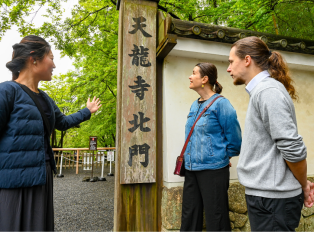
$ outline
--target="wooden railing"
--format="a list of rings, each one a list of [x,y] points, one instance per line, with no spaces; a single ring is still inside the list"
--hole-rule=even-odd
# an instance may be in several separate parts
[[[51,148],[54,152],[54,157],[56,161],[56,165],[58,170],[60,167],[60,163],[61,155],[63,152],[64,161],[62,165],[62,168],[66,169],[67,167],[70,168],[74,168],[74,164],[75,162],[76,170],[76,174],[78,174],[79,170],[79,166],[83,167],[83,154],[85,154],[81,151],[88,151],[88,153],[93,153],[93,151],[89,151],[89,148]],[[99,147],[101,148],[97,148],[97,152],[95,151],[94,151],[96,159],[97,161],[99,155],[98,151],[106,152],[107,151],[114,151],[116,147]],[[98,163],[99,162],[95,162],[96,167],[97,169]],[[81,164],[79,163],[81,160]]]

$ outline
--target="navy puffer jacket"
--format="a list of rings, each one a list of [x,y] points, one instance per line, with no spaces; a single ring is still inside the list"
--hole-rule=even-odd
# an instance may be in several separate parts
[[[0,188],[13,188],[28,187],[45,184],[46,180],[45,150],[44,145],[44,124],[40,112],[31,98],[18,84],[12,81],[0,83]],[[40,90],[43,96],[51,110],[51,116],[49,120],[51,131],[54,127],[59,130],[66,130],[92,117],[89,109],[85,108],[75,113],[68,116],[63,115],[52,99],[44,92]],[[56,166],[52,156],[53,152],[49,144],[49,149],[51,158],[50,160],[52,168],[55,172]]]

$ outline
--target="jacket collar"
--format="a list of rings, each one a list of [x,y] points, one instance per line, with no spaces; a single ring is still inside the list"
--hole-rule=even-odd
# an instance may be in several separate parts
[[[51,134],[54,129],[55,123],[54,124],[55,120],[55,115],[53,106],[47,94],[43,91],[39,89],[40,92],[45,99],[46,102],[50,109],[51,115],[50,119],[49,117],[48,119],[51,127],[51,132],[50,132]]]
[[[263,80],[266,78],[270,77],[270,75],[267,70],[265,70],[263,71],[258,74],[250,81],[246,87],[246,91],[250,94],[253,89]]]
[[[202,112],[202,111],[214,98],[218,96],[218,94],[216,93],[213,95],[208,99],[200,105],[198,102],[198,101],[200,98],[197,99],[196,102],[199,107],[199,113]]]

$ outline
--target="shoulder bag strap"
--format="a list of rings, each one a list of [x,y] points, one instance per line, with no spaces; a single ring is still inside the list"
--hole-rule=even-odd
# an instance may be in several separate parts
[[[219,95],[221,96],[218,96],[214,99],[205,107],[196,120],[193,125],[186,140],[183,148],[181,152],[180,157],[183,158],[184,153],[187,147],[187,145],[192,134],[195,126],[197,122],[206,110],[219,98],[224,96]]]
[[[30,89],[26,86],[19,83],[15,81],[15,83],[17,83],[31,98],[34,102],[41,114],[44,124],[44,125],[46,128],[48,135],[49,135],[51,131],[50,130],[50,125],[48,119],[41,106],[39,102]]]

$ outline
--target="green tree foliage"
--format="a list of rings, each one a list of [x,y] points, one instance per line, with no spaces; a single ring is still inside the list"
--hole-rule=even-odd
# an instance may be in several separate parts
[[[67,132],[64,146],[84,147],[88,146],[88,139],[89,135],[98,136],[99,146],[114,146],[115,134],[117,57],[118,35],[118,12],[116,8],[116,0],[80,0],[71,10],[71,17],[64,19],[63,13],[71,9],[62,9],[62,3],[67,0],[25,0],[21,1],[5,0],[0,0],[1,7],[0,38],[13,25],[18,25],[20,31],[23,35],[36,34],[49,39],[63,54],[73,58],[75,70],[58,77],[54,77],[54,81],[43,85],[43,89],[49,93],[66,114],[72,113],[84,107],[88,97],[98,96],[103,104],[101,110],[88,121],[81,124],[80,128],[73,128]],[[279,30],[279,34],[289,36],[307,39],[314,39],[314,0],[179,0],[161,0],[158,6],[160,10],[169,13],[172,17],[187,20],[271,33],[276,33],[274,24]],[[35,28],[31,21],[44,5],[47,10],[46,14],[47,20],[40,28]]]
[[[170,13],[173,17],[185,20],[201,22],[253,30],[275,33],[274,22],[278,24],[279,34],[295,37],[312,39],[314,34],[314,0],[179,0],[160,0],[158,8],[163,11]],[[90,32],[93,26],[89,27],[85,22],[91,22],[95,26],[99,21],[101,15],[114,15],[113,20],[117,20],[117,11],[115,10],[116,0],[104,0],[100,1],[86,0],[80,0],[77,5],[73,6],[72,13],[72,17],[63,21],[62,16],[63,12],[70,9],[62,9],[61,3],[68,0],[25,0],[21,1],[5,0],[0,0],[1,7],[0,9],[1,19],[0,26],[1,30],[0,37],[13,25],[18,25],[22,33],[30,32],[33,25],[32,20],[26,21],[25,18],[34,18],[39,10],[44,6],[48,6],[47,16],[53,22],[51,27],[43,27],[43,35],[54,35],[57,41],[63,45],[57,48],[65,48],[71,36],[67,35],[67,31],[80,29],[80,33],[84,34]],[[51,24],[46,24],[46,26],[50,26]],[[78,25],[86,25],[84,27]]]
[[[276,34],[274,23],[276,23],[279,30],[279,34],[294,37],[308,39],[314,39],[314,0],[230,0],[183,0],[179,1],[175,0],[162,0],[158,3],[162,9],[183,20],[194,21],[244,29],[266,32]]]
[[[62,12],[60,3],[65,0],[42,0],[38,1],[34,0],[0,0],[0,40],[7,30],[11,29],[12,25],[17,25],[21,33],[22,29],[26,27],[30,27],[34,26],[33,21],[37,14],[44,5],[47,5],[49,9],[47,13],[50,12],[61,14]],[[29,19],[28,21],[25,19]]]
[[[75,6],[72,11],[72,17],[62,21],[60,15],[55,15],[51,23],[44,23],[40,29],[27,28],[25,34],[32,33],[38,34],[52,39],[55,45],[65,54],[73,58],[76,71],[67,73],[67,82],[69,91],[76,99],[72,106],[72,113],[80,109],[86,102],[88,97],[98,96],[102,102],[102,106],[99,112],[95,115],[89,121],[82,123],[80,129],[73,129],[77,131],[76,136],[68,135],[65,143],[77,147],[88,147],[88,137],[92,135],[98,137],[99,146],[114,146],[115,140],[115,129],[116,87],[117,63],[118,17],[118,13],[111,2],[107,1],[100,2],[95,0],[93,1],[81,1],[79,5]]]
[[[49,39],[63,54],[73,58],[74,62],[75,70],[58,77],[54,76],[54,81],[43,84],[42,89],[48,93],[56,102],[62,111],[66,114],[73,113],[85,106],[88,97],[98,96],[102,102],[102,107],[90,120],[81,124],[79,128],[73,128],[67,132],[63,146],[80,147],[88,147],[88,136],[98,136],[98,146],[114,146],[115,142],[115,124],[117,60],[118,20],[118,12],[115,8],[115,3],[108,1],[86,0],[88,1],[81,1],[72,8],[72,17],[62,20],[63,9],[59,6],[55,9],[56,5],[61,1],[54,2],[54,4],[50,1],[46,16],[48,20],[38,29],[22,18],[30,15],[32,11],[47,3],[43,1],[36,5],[34,1],[29,1],[27,7],[14,10],[18,3],[12,2],[7,2],[5,14],[2,16],[7,18],[6,26],[1,28],[2,32],[6,30],[11,25],[20,19],[19,30],[23,35],[32,34],[36,34]],[[14,11],[20,18],[9,17]],[[60,141],[60,132],[57,137]],[[63,64],[56,64],[57,67]]]
[[[52,81],[48,82],[43,82],[41,88],[43,90],[51,97],[58,106],[61,112],[66,115],[73,113],[78,110],[72,105],[76,102],[76,96],[74,96],[68,87],[68,75],[63,75],[55,76]],[[73,144],[69,141],[71,141],[73,136],[78,134],[77,133],[76,127],[72,129],[67,131],[57,132],[57,130],[53,131],[51,140],[52,147],[63,147],[63,145],[67,146]]]

